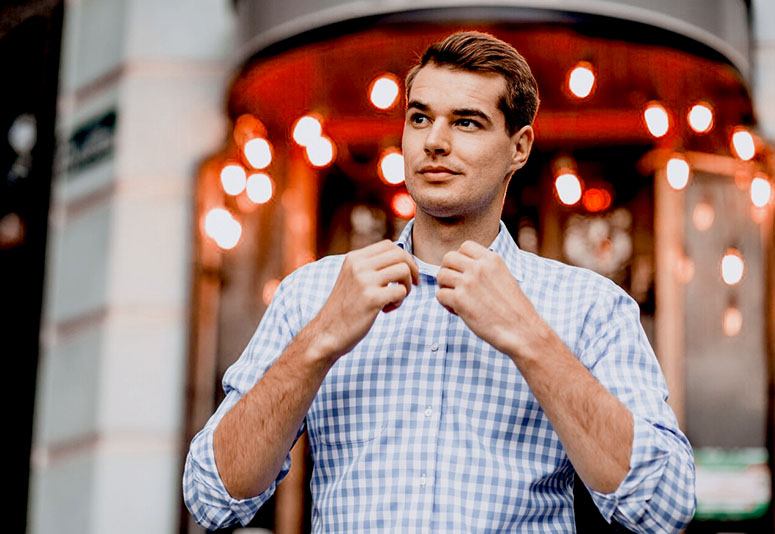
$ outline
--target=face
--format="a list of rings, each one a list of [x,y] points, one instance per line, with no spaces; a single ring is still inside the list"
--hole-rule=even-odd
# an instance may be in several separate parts
[[[525,164],[532,144],[533,132],[531,126],[525,126],[513,135],[508,134],[503,113],[497,107],[500,96],[505,93],[505,80],[501,75],[494,73],[476,73],[428,64],[417,73],[409,93],[402,140],[406,187],[419,209],[432,216],[442,218],[481,214],[495,210],[500,215],[507,186],[512,173]]]

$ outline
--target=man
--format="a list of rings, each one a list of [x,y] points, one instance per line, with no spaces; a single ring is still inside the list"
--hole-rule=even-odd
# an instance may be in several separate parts
[[[329,256],[296,270],[284,279],[248,347],[223,378],[226,399],[191,444],[184,476],[185,502],[198,522],[210,528],[249,521],[290,469],[289,449],[306,428],[314,460],[312,526],[314,532],[573,532],[573,472],[582,479],[604,517],[639,532],[679,531],[695,511],[693,453],[667,404],[664,378],[640,324],[638,304],[616,285],[602,276],[519,250],[500,219],[507,187],[514,172],[526,164],[534,137],[531,125],[538,106],[537,86],[525,60],[511,46],[487,34],[464,31],[431,46],[406,78],[407,107],[402,145],[407,189],[417,204],[416,217],[407,224],[396,244],[386,240],[343,255]]]

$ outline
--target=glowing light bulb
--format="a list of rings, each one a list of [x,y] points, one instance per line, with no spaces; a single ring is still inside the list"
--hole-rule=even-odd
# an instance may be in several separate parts
[[[715,218],[715,211],[713,205],[709,202],[704,200],[697,203],[694,208],[692,214],[692,220],[695,227],[698,231],[707,231],[712,225]]]
[[[666,167],[666,177],[671,187],[676,190],[680,190],[686,187],[690,174],[690,167],[687,161],[683,157],[675,156],[670,158]]]
[[[334,157],[334,146],[330,139],[326,137],[319,137],[310,143],[306,148],[306,154],[311,164],[316,167],[324,167],[332,162]]]
[[[570,172],[565,172],[557,177],[555,181],[555,188],[561,202],[566,205],[574,205],[581,199],[582,191],[580,180],[576,175]]]
[[[697,133],[706,133],[712,128],[713,122],[713,110],[707,103],[701,102],[694,105],[690,110],[687,117],[688,122],[693,131]]]
[[[723,281],[728,285],[734,285],[740,282],[744,273],[744,261],[740,252],[734,248],[728,248],[721,262],[721,272]]]
[[[206,214],[204,223],[205,229],[205,233],[217,243],[219,247],[226,250],[234,248],[239,241],[242,230],[241,226],[228,211],[222,208],[213,208]]]
[[[391,207],[395,215],[404,219],[409,219],[414,216],[416,208],[415,202],[409,194],[405,192],[397,192],[392,198],[391,203]]]
[[[772,188],[768,179],[761,175],[757,175],[751,182],[750,194],[752,202],[756,207],[761,208],[765,206],[769,203],[772,193]]]
[[[385,110],[391,108],[396,101],[399,91],[399,87],[394,75],[390,74],[385,74],[376,79],[371,85],[370,96],[370,100],[375,107]]]
[[[248,141],[245,145],[243,151],[244,151],[245,157],[252,167],[256,169],[263,169],[269,166],[272,160],[272,151],[270,143],[265,138],[255,138]]]
[[[384,153],[379,163],[379,175],[387,184],[394,185],[404,182],[405,176],[404,159],[401,153],[395,149],[390,149]]]
[[[316,117],[309,115],[305,115],[297,120],[293,128],[292,136],[295,142],[301,146],[305,147],[322,136],[322,127],[321,123]]]
[[[737,157],[745,161],[751,160],[755,154],[755,145],[753,137],[749,131],[741,127],[737,127],[732,136],[732,148]]]
[[[239,195],[245,188],[247,179],[245,170],[241,165],[235,164],[228,164],[223,167],[220,174],[221,183],[224,190],[227,194],[234,196]]]
[[[669,117],[665,108],[660,104],[656,102],[650,102],[644,110],[644,119],[648,129],[652,136],[659,138],[665,135],[669,129]]]
[[[741,330],[743,322],[742,312],[733,304],[730,304],[724,311],[722,322],[722,330],[727,337],[733,337],[739,334]]]
[[[683,254],[679,257],[675,267],[675,273],[678,280],[684,284],[688,284],[693,279],[695,272],[695,266],[693,260],[689,257]]]
[[[596,77],[591,64],[584,62],[580,62],[570,71],[568,78],[568,88],[572,94],[579,98],[585,98],[590,95],[595,85]]]
[[[582,203],[587,210],[591,212],[598,212],[603,211],[611,206],[611,195],[607,190],[600,188],[590,188],[585,190],[582,197]]]
[[[250,176],[247,181],[247,195],[251,201],[257,204],[264,204],[272,198],[273,190],[273,186],[271,178],[266,173],[255,173]]]

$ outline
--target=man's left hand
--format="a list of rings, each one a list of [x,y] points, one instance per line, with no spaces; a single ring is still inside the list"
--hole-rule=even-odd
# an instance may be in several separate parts
[[[467,240],[455,251],[450,251],[443,257],[437,280],[440,288],[436,295],[438,300],[448,311],[461,317],[475,334],[498,350],[514,357],[535,346],[545,335],[548,326],[538,314],[503,261],[498,254],[473,241]]]

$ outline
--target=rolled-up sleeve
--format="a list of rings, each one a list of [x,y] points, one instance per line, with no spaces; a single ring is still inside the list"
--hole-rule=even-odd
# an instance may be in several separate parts
[[[257,329],[239,359],[225,372],[222,383],[226,397],[201,430],[192,439],[186,459],[182,481],[184,502],[197,523],[207,529],[218,529],[238,522],[243,526],[250,522],[258,510],[274,493],[278,484],[285,478],[291,467],[290,450],[274,482],[260,494],[248,499],[235,499],[227,491],[216,466],[213,448],[213,434],[219,422],[228,412],[255,384],[289,344],[298,330],[298,318],[289,311],[293,309],[289,288],[291,274],[279,286]],[[306,419],[297,432],[294,444],[305,430]]]
[[[588,314],[585,329],[588,334],[586,346],[579,357],[596,378],[629,409],[633,416],[634,425],[633,440],[629,471],[616,490],[606,494],[589,489],[591,497],[605,519],[609,522],[613,519],[634,532],[677,532],[686,526],[693,516],[696,508],[695,487],[695,469],[691,445],[679,428],[673,411],[667,403],[668,392],[662,371],[641,324],[639,307],[636,301],[620,288],[612,283]]]

